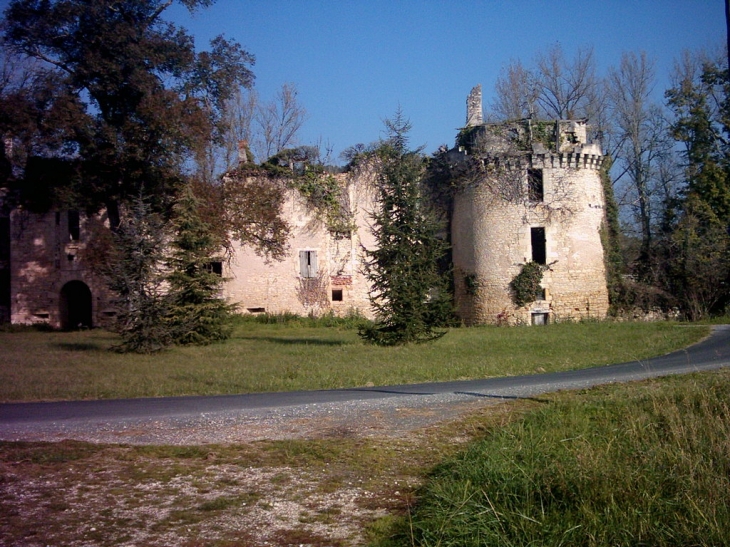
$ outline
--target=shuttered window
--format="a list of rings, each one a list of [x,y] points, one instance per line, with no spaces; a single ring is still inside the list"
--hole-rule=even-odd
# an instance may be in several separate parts
[[[307,278],[317,277],[317,252],[313,250],[305,250],[299,252],[300,264],[300,277]]]

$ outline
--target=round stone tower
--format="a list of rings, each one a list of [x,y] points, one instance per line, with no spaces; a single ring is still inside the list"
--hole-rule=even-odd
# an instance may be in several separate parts
[[[604,220],[604,195],[599,171],[603,158],[599,145],[587,142],[586,120],[540,121],[526,119],[502,124],[480,124],[467,126],[459,135],[457,146],[450,155],[460,174],[453,206],[452,235],[456,311],[465,323],[542,324],[555,321],[605,317],[609,308],[603,250],[600,233]],[[513,281],[530,261],[532,269],[543,272],[536,291],[526,302],[510,287]]]

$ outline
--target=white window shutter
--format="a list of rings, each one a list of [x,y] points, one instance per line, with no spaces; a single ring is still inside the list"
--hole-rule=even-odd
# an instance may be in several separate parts
[[[307,251],[299,251],[300,269],[300,277],[308,277],[308,262]]]
[[[311,251],[309,252],[310,260],[310,273],[309,277],[317,277],[318,271],[317,256],[317,252],[315,251]]]

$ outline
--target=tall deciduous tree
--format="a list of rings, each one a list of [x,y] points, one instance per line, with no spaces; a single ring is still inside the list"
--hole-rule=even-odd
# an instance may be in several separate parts
[[[382,345],[394,345],[432,340],[441,336],[445,332],[436,330],[448,316],[451,302],[444,276],[439,270],[439,263],[446,250],[446,244],[438,235],[440,226],[429,212],[421,191],[421,181],[426,166],[420,151],[408,150],[408,133],[411,126],[399,110],[393,119],[386,121],[388,137],[374,154],[378,164],[377,211],[373,214],[376,248],[367,251],[366,273],[371,285],[371,303],[377,315],[376,323],[359,330],[363,340]]]
[[[259,104],[255,120],[260,132],[260,137],[254,145],[258,155],[262,161],[296,144],[296,136],[306,118],[306,111],[298,100],[298,92],[294,84],[284,84],[274,100]]]
[[[215,135],[223,103],[238,86],[251,84],[253,76],[249,68],[254,58],[237,44],[218,37],[213,40],[209,51],[197,53],[192,37],[183,30],[162,19],[162,14],[173,2],[162,0],[13,0],[5,12],[5,38],[7,47],[43,62],[47,72],[55,74],[60,86],[84,106],[85,121],[71,120],[77,156],[80,160],[82,188],[79,195],[91,211],[105,205],[112,215],[118,206],[143,193],[157,210],[167,207],[184,179],[184,168]],[[209,5],[211,0],[182,0],[191,9]]]
[[[654,209],[662,197],[660,190],[659,168],[663,159],[670,154],[672,144],[661,108],[650,99],[655,83],[654,63],[643,52],[638,55],[634,53],[623,53],[619,66],[609,70],[608,85],[615,145],[614,182],[627,188],[628,200],[640,227],[641,243],[638,269],[643,276],[647,276],[652,248],[652,239],[657,213]]]
[[[525,67],[520,60],[516,60],[503,69],[495,85],[495,98],[491,108],[493,116],[500,120],[510,120],[531,117],[537,113],[537,89],[532,72]]]
[[[595,73],[595,62],[592,48],[579,49],[572,61],[567,60],[560,45],[556,44],[544,54],[538,57],[534,74],[534,80],[537,91],[536,100],[545,116],[552,119],[574,119],[589,116],[591,108],[591,100],[594,96],[598,84]]]

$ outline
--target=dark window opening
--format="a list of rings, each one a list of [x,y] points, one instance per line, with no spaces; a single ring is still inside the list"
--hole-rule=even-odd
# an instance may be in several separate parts
[[[209,268],[210,272],[222,277],[223,269],[222,262],[218,261],[214,261],[209,264]]]
[[[265,313],[266,311],[267,310],[263,307],[253,307],[251,308],[247,308],[247,311],[250,313],[255,313],[253,314],[261,313]]]
[[[300,275],[304,278],[310,278],[317,277],[317,252],[312,250],[305,251],[300,251]]]
[[[78,211],[68,211],[68,227],[69,239],[72,241],[78,241],[80,238],[80,216]]]
[[[343,290],[341,289],[332,289],[332,301],[343,301]]]
[[[531,321],[532,325],[547,325],[549,321],[549,313],[533,313],[531,316]]]
[[[532,261],[539,264],[546,264],[546,246],[545,227],[536,227],[531,229],[531,237]]]
[[[543,173],[542,169],[528,169],[527,173],[528,177],[528,200],[535,202],[542,202],[544,199],[544,194]]]

